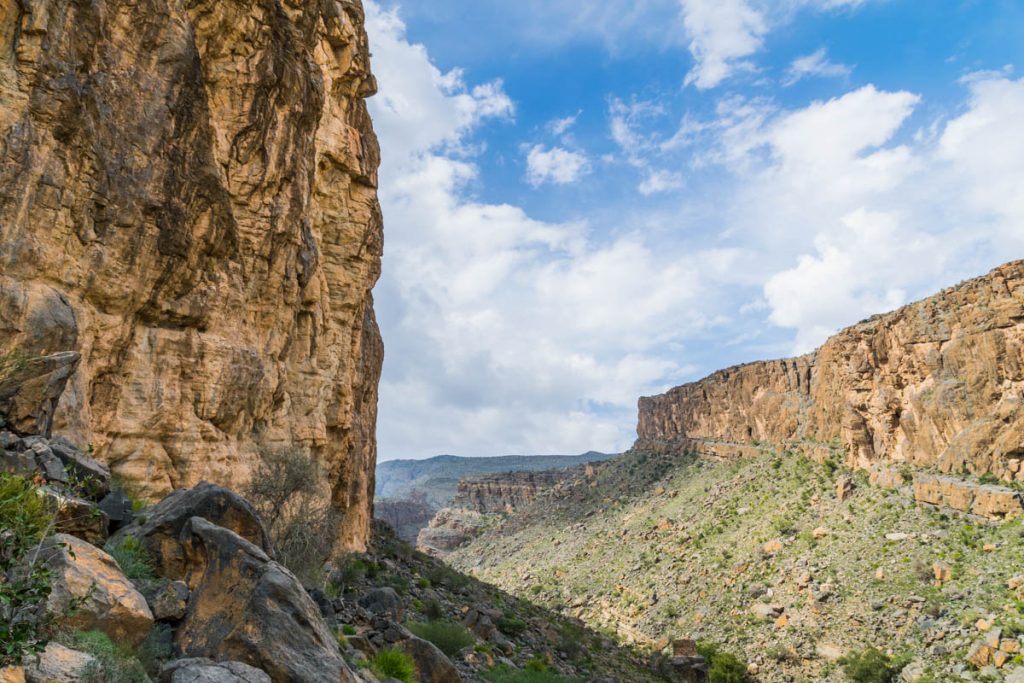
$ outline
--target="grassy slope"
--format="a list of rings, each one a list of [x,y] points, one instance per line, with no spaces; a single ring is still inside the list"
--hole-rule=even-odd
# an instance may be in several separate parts
[[[599,467],[594,480],[582,479],[551,494],[454,555],[450,562],[487,581],[624,637],[658,639],[687,636],[717,641],[759,665],[762,680],[843,680],[828,657],[817,653],[824,645],[847,651],[873,645],[897,651],[911,651],[940,680],[947,680],[963,662],[969,647],[980,635],[972,625],[981,616],[992,616],[1005,633],[1024,624],[1007,579],[1024,570],[1021,521],[994,527],[915,505],[906,495],[860,484],[852,497],[840,503],[835,496],[835,478],[842,473],[795,454],[721,463],[678,457],[628,453]],[[753,615],[750,607],[757,601],[785,606],[788,624],[781,626]],[[929,577],[935,560],[952,566],[953,579],[940,588]],[[783,548],[770,556],[761,551],[762,543],[782,539]],[[830,583],[835,593],[823,601],[814,601],[810,590],[819,592]],[[911,535],[904,540],[886,540],[891,532]],[[829,532],[816,540],[812,531],[821,526]],[[806,573],[812,577],[808,588],[799,587]],[[982,548],[990,542],[998,547],[990,553]]]

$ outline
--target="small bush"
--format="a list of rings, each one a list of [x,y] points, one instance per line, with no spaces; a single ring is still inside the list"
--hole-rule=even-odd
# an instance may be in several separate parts
[[[413,634],[432,643],[451,658],[464,648],[473,644],[476,639],[464,626],[450,621],[436,620],[426,623],[411,622],[405,625]]]
[[[137,580],[149,580],[155,578],[155,570],[150,556],[139,540],[132,536],[126,536],[116,541],[110,541],[105,545],[104,550],[113,557],[127,578]]]
[[[254,506],[266,525],[278,560],[292,571],[307,585],[320,585],[323,581],[323,565],[334,548],[340,516],[332,506],[320,462],[309,452],[300,448],[280,451],[262,451],[245,496]]]
[[[505,613],[498,619],[496,624],[500,631],[509,636],[515,637],[520,635],[525,631],[527,626],[526,622],[513,615]]]
[[[39,560],[40,543],[53,526],[53,516],[31,482],[23,477],[0,473],[0,577],[7,577],[0,581],[0,615],[0,667],[18,664],[24,657],[42,651],[52,633],[55,618],[44,607],[51,590],[49,568]]]
[[[839,663],[843,671],[848,678],[856,683],[894,683],[906,663],[901,659],[891,657],[874,648],[869,648],[861,652],[852,653],[840,659]]]
[[[352,636],[356,635],[357,631],[353,625],[349,624],[343,624],[341,628],[343,634],[347,636]]]
[[[748,680],[746,663],[735,655],[722,651],[717,644],[702,642],[698,644],[698,653],[705,658],[709,665],[708,674],[709,683],[744,683]]]
[[[396,648],[389,648],[380,651],[370,660],[370,669],[381,678],[393,678],[408,683],[415,683],[416,670],[412,658],[404,652]]]
[[[428,620],[435,621],[442,619],[444,614],[441,604],[437,599],[431,598],[424,603],[422,611]]]
[[[66,640],[69,647],[89,654],[97,659],[105,683],[152,683],[143,665],[131,650],[118,646],[104,633],[97,631],[86,631],[73,633]],[[82,672],[87,676],[99,674],[99,670]]]

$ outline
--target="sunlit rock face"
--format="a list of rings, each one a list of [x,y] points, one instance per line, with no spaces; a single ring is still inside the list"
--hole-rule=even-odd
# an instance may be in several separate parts
[[[91,447],[118,474],[158,495],[205,479],[235,487],[247,482],[259,448],[309,447],[323,460],[334,502],[346,515],[339,541],[343,547],[361,547],[367,539],[373,486],[377,386],[383,352],[370,295],[380,270],[382,223],[376,190],[379,149],[363,99],[375,91],[360,0],[95,0],[23,0],[0,4],[0,352],[16,348],[31,354],[78,351],[82,360],[57,409],[55,430]]]
[[[639,400],[638,447],[656,450],[683,447],[736,455],[757,453],[752,446],[799,447],[812,451],[831,446],[844,453],[848,464],[863,469],[880,462],[900,462],[952,472],[991,473],[1003,479],[1024,481],[1024,411],[1021,400],[1024,389],[1024,261],[1015,261],[927,299],[862,322],[835,335],[814,353],[791,359],[753,363],[720,371],[701,381],[677,387],[664,394]]]

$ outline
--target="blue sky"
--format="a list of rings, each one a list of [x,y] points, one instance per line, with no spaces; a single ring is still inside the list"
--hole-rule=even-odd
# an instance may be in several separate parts
[[[378,432],[381,459],[453,454],[556,453],[625,449],[635,436],[636,400],[730,364],[809,351],[840,327],[914,300],[1024,254],[1024,3],[1001,0],[962,2],[899,0],[523,0],[516,2],[367,0],[368,26],[380,93],[369,102],[383,150],[380,193],[385,216],[385,272],[375,294],[386,347]]]

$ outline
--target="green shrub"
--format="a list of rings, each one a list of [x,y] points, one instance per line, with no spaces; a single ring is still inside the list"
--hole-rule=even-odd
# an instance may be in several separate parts
[[[137,538],[130,536],[126,536],[116,541],[110,541],[105,545],[104,550],[113,557],[127,578],[138,580],[147,580],[155,578],[155,572],[153,564],[148,552]]]
[[[66,638],[66,643],[69,647],[89,654],[96,658],[102,671],[104,683],[152,683],[146,670],[133,651],[117,645],[104,633],[97,631],[75,632]],[[85,676],[96,675],[100,671],[85,671]]]
[[[901,658],[893,658],[874,648],[869,648],[863,651],[850,654],[840,659],[839,663],[843,671],[850,680],[859,683],[894,683],[906,662]]]
[[[422,611],[428,620],[435,621],[442,619],[444,614],[441,604],[437,599],[431,598],[424,603]]]
[[[31,481],[19,476],[0,474],[0,577],[7,575],[7,580],[0,581],[0,603],[4,617],[0,622],[0,668],[18,663],[26,656],[42,651],[52,633],[55,618],[45,610],[45,603],[50,593],[50,573],[47,566],[39,561],[40,543],[53,527],[53,516]]]
[[[744,683],[748,680],[746,663],[735,655],[721,650],[715,643],[700,642],[698,646],[698,653],[709,663],[708,677],[709,683]]]
[[[352,636],[356,635],[357,631],[353,625],[349,624],[343,624],[341,628],[343,634],[347,636]]]
[[[370,660],[370,669],[381,678],[393,678],[408,683],[415,683],[416,670],[412,658],[404,652],[396,648],[389,648],[380,651]]]
[[[526,669],[521,670],[504,665],[498,665],[481,673],[482,677],[490,683],[576,683],[577,679],[568,678],[552,672],[545,664],[543,670],[530,669],[530,665],[535,661],[531,660]]]
[[[450,657],[455,655],[464,648],[473,644],[476,639],[464,626],[450,621],[437,620],[426,623],[412,622],[406,624],[407,628],[415,635],[434,644],[443,652]]]
[[[505,613],[498,619],[496,624],[500,631],[509,636],[519,636],[525,631],[527,626],[526,622],[513,615]]]

